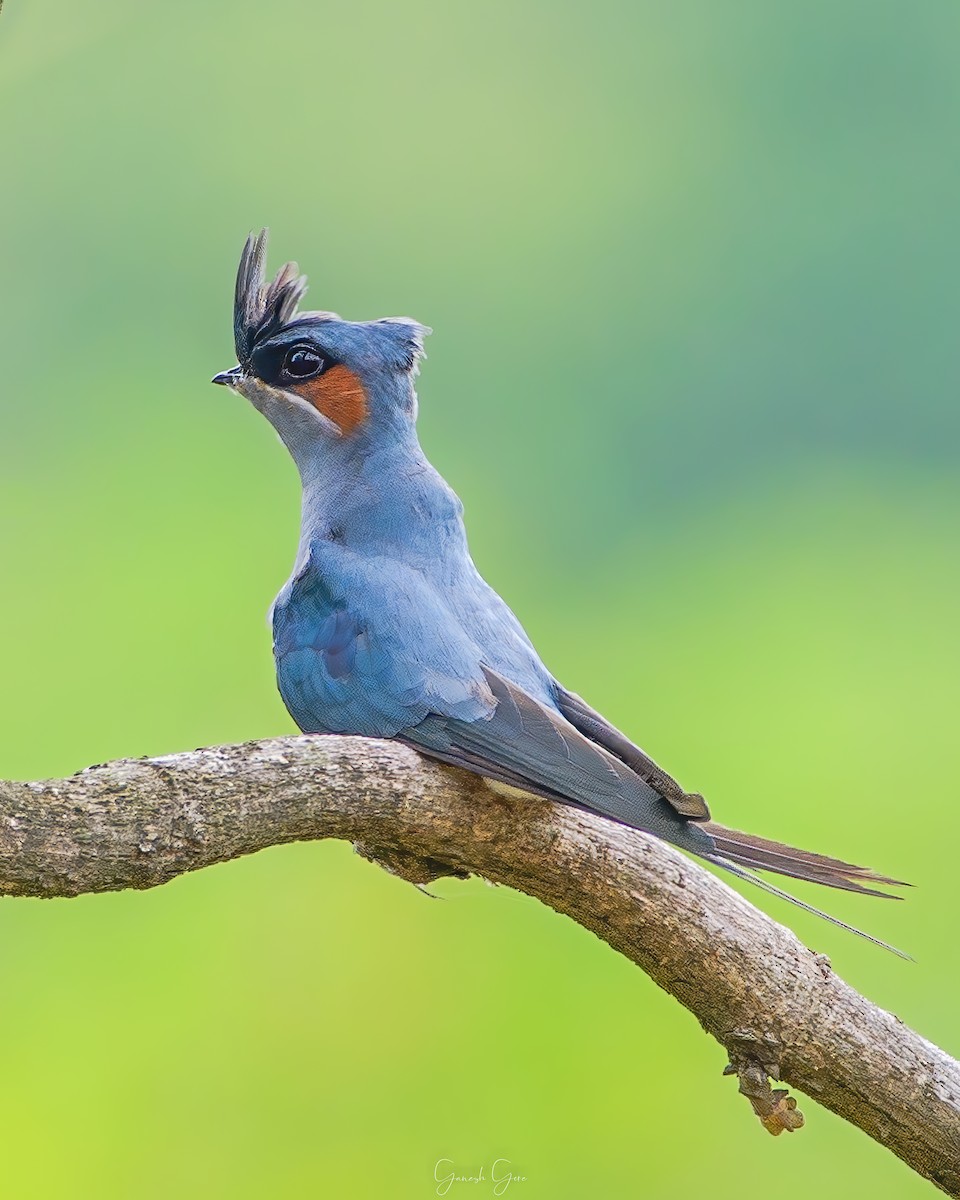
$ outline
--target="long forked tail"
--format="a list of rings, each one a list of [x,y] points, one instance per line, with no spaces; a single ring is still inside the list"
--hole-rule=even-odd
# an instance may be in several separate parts
[[[828,856],[802,850],[753,835],[729,829],[713,822],[705,822],[700,826],[714,841],[717,853],[706,857],[716,865],[791,903],[894,953],[909,960],[909,955],[861,930],[848,924],[780,889],[755,874],[758,869],[844,890],[892,899],[900,897],[867,885],[911,886],[904,882]]]

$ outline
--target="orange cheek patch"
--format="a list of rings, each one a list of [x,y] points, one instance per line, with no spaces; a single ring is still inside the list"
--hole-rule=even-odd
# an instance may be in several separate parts
[[[358,377],[346,367],[337,364],[316,379],[290,389],[301,396],[338,427],[343,435],[348,435],[364,422],[368,413],[366,393]]]

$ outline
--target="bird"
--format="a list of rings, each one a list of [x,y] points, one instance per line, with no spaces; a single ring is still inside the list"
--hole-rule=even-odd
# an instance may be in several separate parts
[[[287,262],[268,283],[265,274],[267,230],[248,236],[239,264],[234,295],[234,337],[238,364],[212,378],[245,398],[269,421],[294,460],[302,485],[301,531],[293,570],[270,609],[278,689],[288,711],[301,732],[391,738],[434,760],[473,772],[497,789],[573,805],[654,836],[890,950],[895,948],[780,889],[755,873],[759,870],[859,893],[892,897],[878,888],[902,882],[847,862],[725,827],[713,820],[702,794],[688,792],[633,741],[550,673],[512,610],[479,573],[469,552],[461,501],[425,456],[418,438],[416,381],[429,328],[407,317],[350,322],[331,312],[299,310],[308,284],[295,262]]]

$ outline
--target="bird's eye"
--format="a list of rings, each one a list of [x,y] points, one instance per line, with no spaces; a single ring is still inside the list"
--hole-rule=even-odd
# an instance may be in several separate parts
[[[291,349],[286,355],[283,361],[282,371],[284,376],[290,379],[300,381],[308,379],[320,373],[326,364],[323,357],[310,347],[299,346]]]

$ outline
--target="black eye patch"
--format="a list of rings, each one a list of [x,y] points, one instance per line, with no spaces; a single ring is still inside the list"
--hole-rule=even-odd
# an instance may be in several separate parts
[[[300,342],[292,345],[267,345],[254,350],[251,363],[252,373],[265,383],[282,385],[303,382],[319,376],[335,364],[334,360],[312,344]]]

